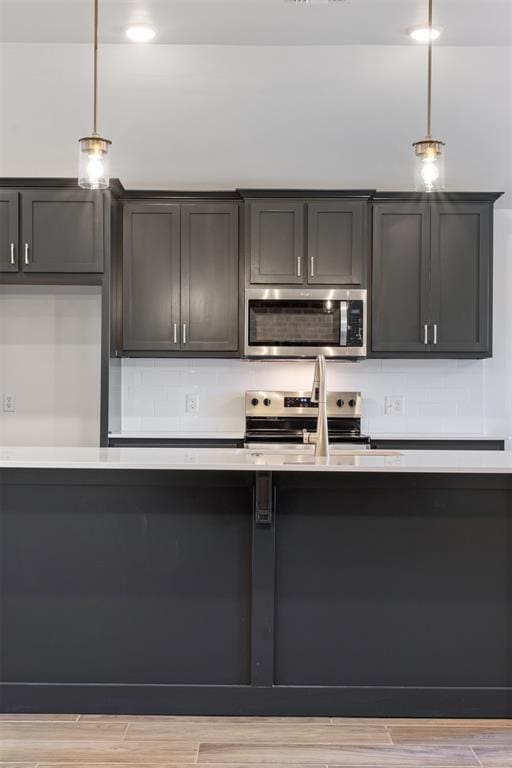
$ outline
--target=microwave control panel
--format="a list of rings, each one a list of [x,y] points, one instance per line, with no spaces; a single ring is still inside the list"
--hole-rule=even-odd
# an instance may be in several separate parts
[[[347,328],[347,338],[346,347],[359,347],[363,346],[363,331],[364,305],[362,300],[351,300],[348,305]]]

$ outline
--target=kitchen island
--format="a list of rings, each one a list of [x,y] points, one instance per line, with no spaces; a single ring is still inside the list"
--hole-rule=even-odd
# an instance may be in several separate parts
[[[335,454],[325,463],[298,452],[275,454],[243,449],[145,448],[73,449],[0,448],[0,710],[7,712],[92,712],[119,713],[510,717],[512,713],[512,458],[511,452],[363,452],[359,455]]]

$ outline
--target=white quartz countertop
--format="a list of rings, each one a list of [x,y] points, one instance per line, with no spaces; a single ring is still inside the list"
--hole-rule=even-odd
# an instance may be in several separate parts
[[[402,451],[398,452],[382,451],[361,452],[357,455],[334,450],[329,461],[315,459],[312,454],[302,454],[297,451],[286,453],[261,452],[255,449],[201,448],[132,448],[93,448],[1,447],[0,452],[0,468],[57,469],[113,469],[255,471],[259,470],[295,472],[367,472],[410,473],[420,472],[435,473],[512,473],[512,451]]]

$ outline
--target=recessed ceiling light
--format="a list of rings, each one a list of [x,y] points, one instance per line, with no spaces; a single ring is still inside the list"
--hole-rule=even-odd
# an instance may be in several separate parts
[[[132,42],[143,43],[149,42],[155,38],[157,32],[152,27],[144,24],[128,26],[125,31],[126,35]]]
[[[426,43],[437,40],[441,34],[441,29],[435,27],[421,26],[416,26],[408,30],[408,33],[411,38],[417,42]]]

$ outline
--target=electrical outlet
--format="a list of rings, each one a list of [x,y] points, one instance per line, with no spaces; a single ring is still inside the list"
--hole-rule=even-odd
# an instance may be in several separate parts
[[[186,394],[186,413],[199,413],[199,395],[195,394]]]
[[[404,411],[404,395],[395,395],[393,396],[385,396],[384,403],[384,411],[386,415],[397,416],[403,415]]]
[[[3,405],[3,412],[15,412],[15,398],[13,394],[3,393],[2,401]]]

